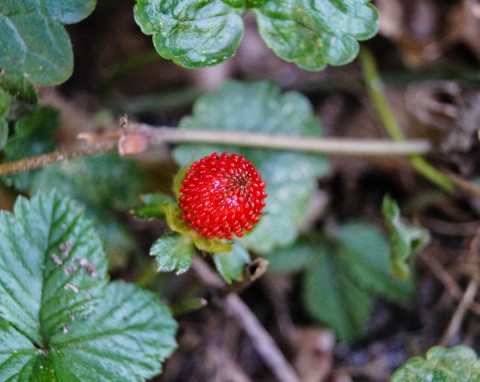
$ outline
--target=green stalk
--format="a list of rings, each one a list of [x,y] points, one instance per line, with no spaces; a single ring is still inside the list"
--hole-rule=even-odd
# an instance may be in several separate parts
[[[362,48],[359,57],[362,67],[364,80],[370,97],[389,136],[395,141],[403,141],[407,138],[394,116],[386,98],[384,88],[384,84],[379,74],[375,60],[373,56],[369,50]],[[453,192],[455,188],[455,183],[444,174],[432,166],[422,157],[418,155],[413,155],[409,157],[412,167],[425,178],[443,190],[449,193]]]

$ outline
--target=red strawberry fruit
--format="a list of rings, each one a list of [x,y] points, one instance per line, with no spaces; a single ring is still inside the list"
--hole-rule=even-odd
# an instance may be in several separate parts
[[[250,161],[236,154],[229,155],[225,153],[219,155],[214,153],[192,164],[187,171],[181,185],[179,201],[183,219],[187,221],[189,227],[200,234],[209,238],[232,239],[232,234],[243,237],[243,230],[248,231],[252,229],[252,225],[258,222],[266,199],[265,186],[260,174]]]

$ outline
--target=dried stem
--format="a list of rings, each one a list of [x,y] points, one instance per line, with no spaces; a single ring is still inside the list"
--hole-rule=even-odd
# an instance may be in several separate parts
[[[12,173],[31,170],[64,160],[104,153],[114,150],[118,142],[120,154],[125,155],[139,154],[152,146],[168,143],[205,143],[298,151],[335,155],[400,156],[428,153],[431,149],[430,142],[423,140],[417,140],[397,142],[377,140],[326,139],[251,133],[242,133],[206,130],[185,130],[168,127],[156,127],[145,124],[129,123],[122,117],[121,122],[123,129],[99,135],[91,134],[82,134],[78,137],[84,140],[81,144],[68,146],[60,150],[8,163],[0,164],[0,176]]]
[[[472,279],[469,283],[467,288],[453,316],[447,329],[441,339],[440,344],[444,346],[448,346],[454,336],[458,331],[462,323],[466,313],[469,308],[471,304],[474,300],[478,290],[478,283],[476,280]]]
[[[237,294],[229,294],[223,301],[222,305],[226,314],[237,321],[240,326],[250,338],[255,348],[268,366],[279,382],[300,382],[300,379],[294,369],[287,361],[275,342],[256,317],[244,302],[240,298]],[[215,291],[220,292],[226,288],[225,283],[211,269],[202,259],[197,256],[193,261],[192,268],[200,280],[207,286]]]
[[[87,144],[85,143],[78,145],[67,147],[60,150],[27,158],[12,162],[0,164],[0,177],[8,174],[31,170],[46,166],[47,165],[60,162],[79,157],[91,156],[108,152],[113,151],[117,145],[116,141],[110,140],[104,140]]]
[[[200,130],[186,130],[163,126],[158,127],[140,123],[129,122],[126,117],[122,117],[119,124],[121,129],[97,135],[89,133],[84,133],[79,136],[84,142],[66,147],[61,150],[8,163],[0,164],[0,176],[23,171],[27,171],[69,159],[105,153],[114,150],[117,145],[120,155],[137,155],[152,147],[168,143],[203,143],[306,152],[331,155],[354,156],[408,156],[412,163],[420,163],[422,168],[421,173],[428,178],[427,173],[440,180],[447,180],[449,184],[443,182],[443,188],[451,191],[454,185],[475,196],[480,196],[480,189],[468,181],[464,181],[450,174],[442,174],[429,165],[423,167],[424,161],[419,155],[426,154],[432,151],[432,145],[426,140],[403,140],[399,141],[379,140],[360,140],[336,138],[326,138],[304,137],[255,133],[244,133],[224,131]]]

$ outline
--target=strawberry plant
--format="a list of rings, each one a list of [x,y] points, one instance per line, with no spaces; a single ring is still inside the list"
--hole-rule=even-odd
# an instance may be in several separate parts
[[[433,344],[452,345],[479,332],[467,313],[478,315],[476,270],[479,235],[467,220],[479,220],[478,196],[476,148],[477,92],[446,85],[440,93],[410,97],[409,88],[402,103],[385,92],[372,52],[358,45],[380,33],[384,36],[369,43],[387,69],[393,60],[379,53],[388,38],[396,62],[403,58],[402,70],[425,57],[438,57],[459,32],[451,30],[446,41],[431,42],[420,59],[418,41],[401,34],[390,9],[402,9],[402,3],[362,0],[201,0],[136,0],[135,5],[121,2],[30,0],[3,0],[0,13],[0,381],[96,381],[275,380],[290,382],[336,379],[411,381],[475,381],[479,370],[475,350],[462,345],[451,349],[435,345],[422,357],[408,359],[412,333],[423,332],[421,353]],[[418,106],[411,131],[392,105]],[[371,352],[390,358],[370,361],[382,372],[355,363]],[[445,120],[462,125],[443,138]],[[439,290],[436,279],[448,293],[432,303]],[[451,6],[443,1],[434,15]],[[462,253],[452,260],[451,249]],[[449,324],[443,317],[453,310]],[[445,223],[446,216],[458,219]]]

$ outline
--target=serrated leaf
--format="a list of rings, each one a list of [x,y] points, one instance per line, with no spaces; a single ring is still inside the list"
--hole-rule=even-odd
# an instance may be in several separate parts
[[[162,236],[154,242],[150,250],[150,255],[155,257],[157,268],[158,271],[165,272],[169,272],[173,271],[179,274],[186,272],[191,267],[194,253],[194,247],[190,237],[176,233],[172,233],[167,235]]]
[[[245,265],[249,263],[251,259],[249,254],[247,250],[239,243],[235,243],[231,251],[229,252],[222,252],[214,254],[213,258],[215,266],[217,270],[224,280],[229,284],[235,281],[241,281],[243,277]]]
[[[401,215],[400,210],[396,202],[388,196],[385,196],[382,205],[382,211],[386,221],[389,233],[391,259],[391,271],[394,276],[402,280],[406,280],[410,277],[411,269],[410,263],[413,256],[425,246],[429,240],[429,232],[421,228],[406,224]]]
[[[64,81],[71,75],[73,68],[73,56],[72,49],[68,34],[62,24],[78,22],[89,15],[94,10],[95,0],[74,0],[67,3],[50,0],[41,1],[21,0],[4,0],[0,6],[0,66],[7,74],[19,78],[26,78],[34,84],[47,85],[59,84]]]
[[[480,380],[480,362],[474,351],[466,346],[461,345],[448,349],[438,346],[432,348],[428,351],[425,359],[418,357],[414,357],[408,360],[396,371],[392,377],[392,382],[428,382],[432,381],[439,382],[475,382]]]
[[[107,252],[112,260],[112,265],[121,266],[126,260],[126,256],[135,249],[133,240],[128,231],[115,215],[115,211],[125,211],[136,203],[143,186],[143,174],[135,161],[112,154],[101,155],[101,156],[81,158],[67,161],[46,167],[40,171],[33,177],[31,189],[45,191],[55,188],[64,195],[68,195],[81,203],[86,207],[86,216],[94,221],[98,232],[105,243]]]
[[[59,121],[59,114],[55,109],[48,107],[37,107],[33,112],[18,119],[15,124],[13,136],[8,141],[4,148],[4,155],[6,163],[24,158],[37,155],[54,150],[53,134],[58,127]],[[2,177],[2,180],[8,185],[13,185],[16,189],[24,192],[30,189],[32,181],[32,176],[36,171],[24,172],[17,174],[13,174]]]
[[[84,219],[78,205],[56,193],[35,195],[30,201],[20,197],[15,204],[13,213],[0,211],[0,308],[0,317],[14,324],[15,328],[21,332],[39,347],[44,347],[50,336],[63,330],[64,326],[92,309],[94,304],[101,296],[107,280],[106,275],[107,263],[102,250],[101,243],[90,222]]]
[[[44,351],[37,350],[28,339],[11,326],[0,320],[0,339],[5,340],[0,343],[0,379],[16,381],[59,381],[134,382],[146,380],[160,373],[162,361],[172,353],[176,346],[175,340],[176,324],[167,308],[153,293],[142,290],[134,285],[121,282],[113,282],[106,289],[104,299],[86,319],[73,321],[66,326],[63,331],[55,334],[50,338],[49,347]]]
[[[135,20],[145,34],[153,36],[153,44],[160,55],[184,67],[193,68],[212,66],[221,62],[233,55],[241,40],[243,33],[243,23],[241,17],[242,9],[231,6],[228,1],[214,0],[170,0],[166,1],[154,0],[137,0],[134,10]]]
[[[359,46],[357,40],[365,40],[370,38],[378,31],[378,16],[374,7],[370,4],[370,0],[320,0],[310,1],[306,0],[292,1],[284,1],[275,0],[266,2],[260,7],[255,9],[259,31],[266,43],[278,56],[287,61],[292,62],[307,70],[321,70],[328,64],[333,65],[343,65],[353,60],[359,52]]]
[[[161,364],[176,348],[175,335],[177,326],[167,306],[159,300],[158,296],[134,285],[121,282],[114,282],[107,287],[103,301],[97,306],[95,312],[84,321],[75,321],[68,326],[66,333],[58,333],[51,339],[53,351],[50,355],[59,381],[65,381],[73,375],[78,381],[119,382],[130,382],[149,379],[161,372]]]
[[[243,244],[261,254],[269,253],[275,248],[292,244],[296,238],[307,209],[308,204],[316,186],[316,178],[326,172],[329,162],[321,155],[273,150],[195,144],[191,145],[184,144],[174,150],[174,157],[180,165],[185,165],[193,159],[199,159],[215,151],[242,154],[255,165],[260,172],[266,184],[267,199],[264,215],[256,226],[253,232],[241,240]],[[252,132],[304,136],[320,136],[319,122],[314,114],[311,105],[305,97],[295,92],[280,93],[280,88],[267,82],[256,82],[248,84],[232,81],[225,85],[218,91],[207,94],[199,98],[194,105],[193,115],[182,119],[179,126],[184,129],[208,129],[220,131]]]
[[[0,381],[63,381],[136,382],[151,378],[161,372],[161,363],[176,347],[175,340],[176,324],[167,308],[154,293],[143,291],[136,286],[119,282],[112,283],[105,288],[108,281],[106,274],[107,263],[98,237],[93,230],[92,224],[82,216],[82,212],[75,203],[55,192],[47,194],[37,194],[29,201],[23,198],[17,200],[13,213],[0,211]]]
[[[175,202],[172,197],[168,195],[160,193],[156,193],[154,194],[146,194],[141,196],[141,200],[142,204],[133,209],[133,213],[136,218],[144,220],[165,218],[165,208],[169,206],[173,206]]]

